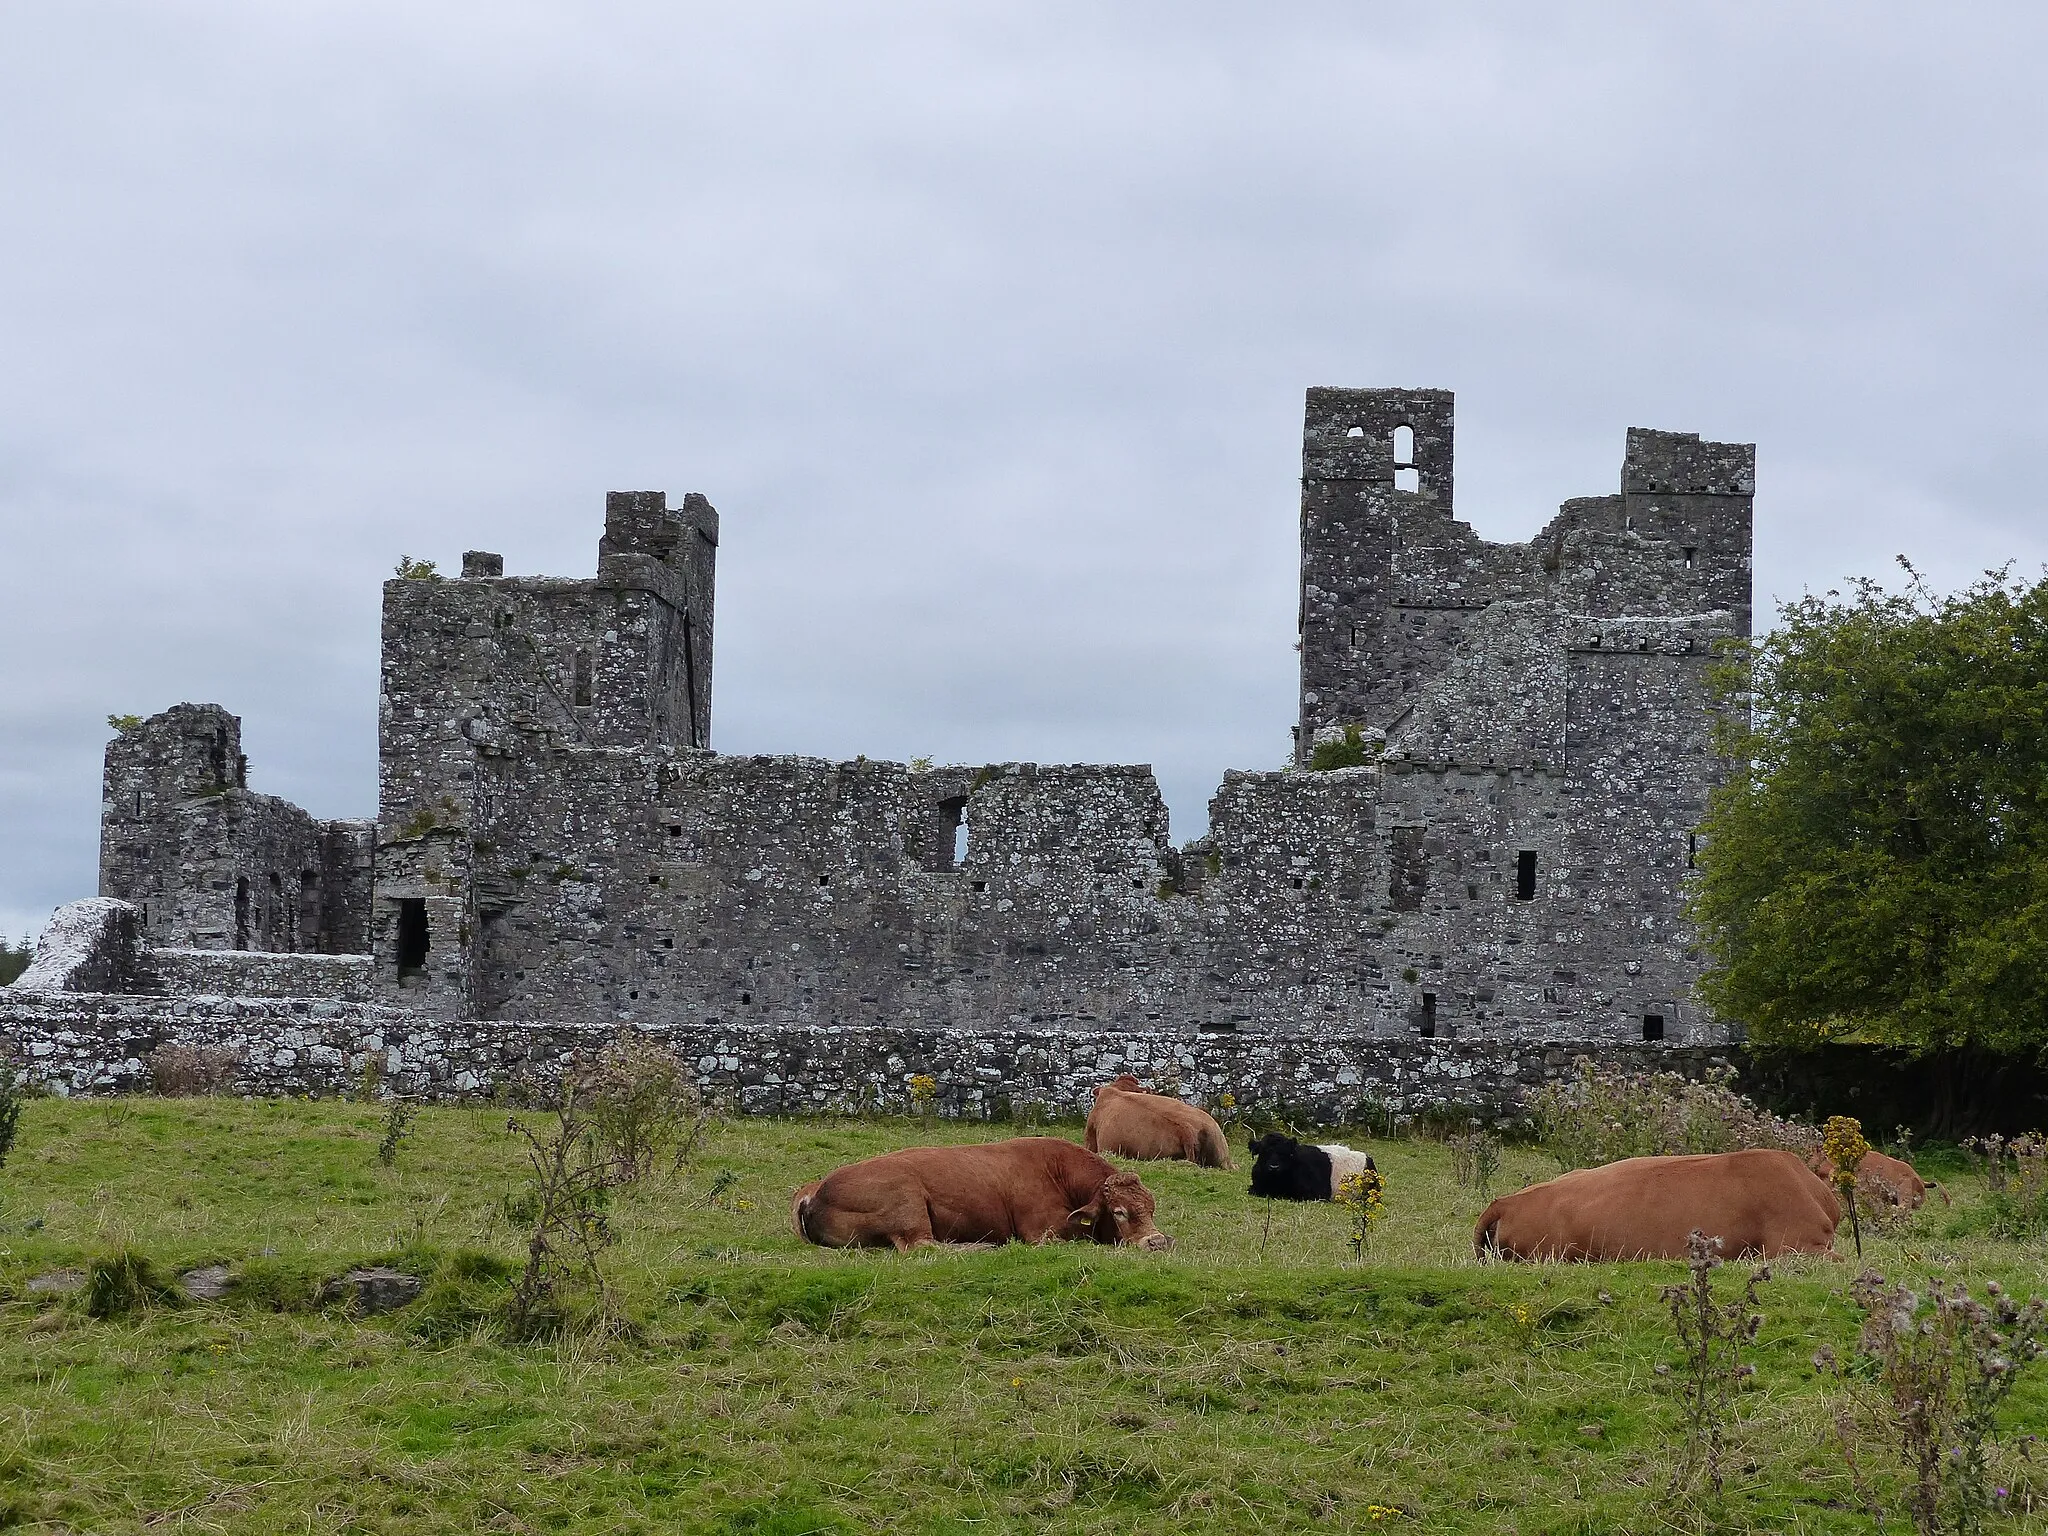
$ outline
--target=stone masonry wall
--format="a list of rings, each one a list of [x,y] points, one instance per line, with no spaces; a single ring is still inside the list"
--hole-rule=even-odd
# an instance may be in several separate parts
[[[506,577],[500,556],[470,551],[459,578],[398,578],[384,587],[378,821],[329,824],[247,788],[236,720],[215,706],[183,706],[125,731],[108,750],[101,889],[137,903],[153,944],[216,951],[352,950],[369,962],[291,979],[193,958],[164,961],[168,991],[235,985],[376,1000],[410,1018],[739,1031],[802,1027],[1365,1040],[1718,1044],[1728,1031],[1691,1001],[1698,968],[1680,905],[1706,797],[1717,777],[1706,676],[1717,646],[1748,633],[1753,448],[1630,428],[1617,494],[1572,500],[1527,544],[1491,544],[1453,517],[1454,398],[1444,390],[1315,390],[1303,417],[1300,766],[1343,728],[1362,730],[1372,761],[1340,772],[1226,773],[1203,838],[1177,849],[1150,769],[1132,765],[944,767],[718,755],[708,749],[717,514],[700,495],[672,510],[661,492],[612,493],[594,580]]]
[[[125,725],[105,750],[99,894],[136,905],[146,937],[154,944],[224,950],[345,954],[366,950],[372,850],[368,822],[320,821],[288,801],[249,791],[238,718],[216,705],[181,704],[147,720]]]
[[[498,555],[470,552],[459,580],[395,578],[384,587],[379,718],[379,803],[376,898],[370,913],[370,947],[389,972],[406,969],[411,1004],[455,1017],[471,1011],[478,931],[470,886],[476,778],[493,759],[573,747],[656,749],[706,747],[710,734],[712,633],[718,513],[694,492],[672,511],[659,491],[608,494],[596,579],[506,578]],[[432,962],[400,966],[400,920],[404,902],[420,902]]]
[[[1215,1104],[1228,1092],[1240,1108],[1269,1111],[1302,1125],[1347,1123],[1382,1109],[1407,1114],[1446,1107],[1490,1118],[1515,1115],[1529,1089],[1570,1073],[1582,1049],[1598,1049],[1605,1059],[1695,1074],[1730,1064],[1723,1052],[1595,1045],[1326,1038],[1132,1035],[1114,1032],[984,1031],[868,1026],[730,1024],[645,1028],[692,1064],[698,1086],[750,1114],[908,1110],[910,1075],[924,1072],[937,1080],[939,1113],[960,1118],[1000,1118],[1034,1109],[1049,1117],[1083,1115],[1096,1086],[1124,1071],[1196,1102]],[[614,1026],[560,1022],[444,1022],[364,1003],[0,993],[0,1053],[26,1064],[32,1079],[65,1095],[128,1092],[146,1088],[149,1053],[168,1042],[212,1048],[239,1058],[234,1093],[331,1095],[356,1090],[372,1064],[393,1091],[443,1102],[488,1094],[498,1085],[548,1087],[571,1055],[603,1046]]]

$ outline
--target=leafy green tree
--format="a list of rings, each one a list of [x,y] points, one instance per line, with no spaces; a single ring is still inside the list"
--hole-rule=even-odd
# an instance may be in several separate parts
[[[2041,1052],[2048,1047],[2048,575],[2030,586],[1999,570],[1959,594],[1937,598],[1902,559],[1911,581],[1900,594],[1872,582],[1783,605],[1780,626],[1721,671],[1723,749],[1746,767],[1712,795],[1691,909],[1709,962],[1702,991],[1717,1012],[1746,1022],[1758,1044],[1796,1046],[1846,1039],[1933,1051]]]
[[[33,958],[32,946],[25,936],[17,946],[12,945],[0,934],[0,986],[9,985],[27,969]]]

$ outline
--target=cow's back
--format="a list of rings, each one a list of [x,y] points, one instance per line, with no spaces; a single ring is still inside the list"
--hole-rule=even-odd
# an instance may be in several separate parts
[[[1086,1144],[1090,1150],[1138,1159],[1184,1159],[1205,1166],[1231,1169],[1227,1140],[1219,1125],[1203,1110],[1179,1100],[1138,1090],[1133,1092],[1106,1085],[1098,1090],[1086,1127]]]
[[[1768,1148],[1733,1153],[1632,1159],[1577,1171],[1492,1202],[1474,1234],[1477,1247],[1519,1259],[1684,1258],[1694,1229],[1722,1239],[1724,1256],[1829,1251],[1840,1211],[1829,1189],[1793,1154]]]

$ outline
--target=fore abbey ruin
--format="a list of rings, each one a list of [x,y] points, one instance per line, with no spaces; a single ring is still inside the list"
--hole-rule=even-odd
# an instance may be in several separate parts
[[[87,965],[85,940],[33,969],[23,985],[123,995],[331,999],[441,1033],[559,1024],[708,1031],[826,1028],[1368,1041],[1720,1043],[1728,1032],[1700,1009],[1680,893],[1715,773],[1705,676],[1717,642],[1749,634],[1754,447],[1630,428],[1617,493],[1574,499],[1529,543],[1487,543],[1454,516],[1452,395],[1448,391],[1314,388],[1307,394],[1301,491],[1300,696],[1291,770],[1227,772],[1204,836],[1176,847],[1149,767],[1010,763],[955,767],[718,754],[711,742],[718,513],[702,495],[610,494],[594,579],[507,576],[497,554],[467,554],[459,578],[397,577],[384,585],[377,819],[326,823],[249,787],[236,718],[216,705],[181,705],[119,732],[106,758],[97,922],[134,929],[121,959]],[[1358,765],[1316,772],[1316,750],[1347,742]]]

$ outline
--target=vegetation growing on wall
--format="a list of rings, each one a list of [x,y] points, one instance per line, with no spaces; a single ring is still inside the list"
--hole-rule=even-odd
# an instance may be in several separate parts
[[[1748,767],[1712,795],[1691,906],[1710,964],[1701,990],[1722,1016],[1746,1021],[1757,1043],[1799,1046],[1846,1038],[1924,1050],[1972,1048],[2031,1053],[2048,1044],[2048,576],[2030,585],[1996,571],[1957,595],[1933,596],[1908,565],[1909,586],[1895,594],[1870,581],[1782,606],[1779,626],[1720,672],[1722,748]]]
[[[1311,771],[1324,772],[1367,765],[1376,759],[1379,753],[1378,743],[1366,737],[1359,725],[1344,725],[1340,737],[1320,742],[1313,749],[1308,766]]]

